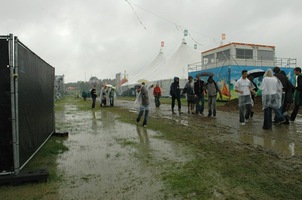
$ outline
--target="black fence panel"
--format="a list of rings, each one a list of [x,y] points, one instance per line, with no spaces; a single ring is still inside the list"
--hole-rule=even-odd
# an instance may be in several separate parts
[[[8,41],[5,39],[0,39],[0,173],[2,172],[13,171],[14,166],[13,157],[12,133],[11,108],[10,85],[10,70],[8,66],[9,64],[9,58]]]
[[[54,117],[54,85],[55,73],[54,68],[28,49],[22,43],[18,43],[18,100],[19,132],[19,145],[20,166],[27,162],[30,158],[41,146],[54,131],[55,124]]]

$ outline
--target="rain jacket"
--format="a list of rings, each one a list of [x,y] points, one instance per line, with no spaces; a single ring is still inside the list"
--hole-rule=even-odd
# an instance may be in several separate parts
[[[278,109],[281,107],[281,100],[282,96],[283,86],[280,80],[276,77],[272,76],[273,77],[268,76],[264,76],[262,83],[260,87],[262,91],[262,107],[263,111],[264,109],[269,107],[273,108]]]
[[[157,84],[155,88],[154,86],[153,92],[153,96],[161,96],[161,90],[159,86]]]
[[[235,84],[235,89],[237,89],[243,91],[243,94],[238,93],[238,100],[239,106],[243,106],[244,105],[249,104],[253,105],[253,101],[251,97],[251,94],[250,89],[254,89],[255,87],[250,80],[246,78],[244,79],[241,77]]]
[[[192,80],[191,82],[187,82],[184,88],[183,93],[183,94],[187,93],[187,100],[194,100],[195,98],[194,85],[194,81]]]
[[[211,82],[208,81],[205,86],[206,86],[207,93],[208,97],[212,97],[217,96],[217,93],[218,91],[221,96],[221,92],[215,81],[214,80]]]
[[[196,95],[200,97],[202,96],[204,92],[204,88],[205,84],[203,80],[196,80],[194,83],[194,91]]]
[[[148,91],[146,87],[147,86],[142,86],[140,93],[141,101],[141,105],[144,106],[148,106],[150,103],[148,95]]]
[[[180,97],[180,92],[179,79],[178,77],[174,77],[174,82],[171,84],[170,89],[170,95],[173,97]]]

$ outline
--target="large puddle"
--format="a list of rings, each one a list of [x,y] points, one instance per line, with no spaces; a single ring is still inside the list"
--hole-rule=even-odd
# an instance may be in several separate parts
[[[190,126],[191,123],[196,123],[196,119],[199,120],[203,127],[200,133],[205,133],[214,139],[219,141],[230,140],[239,143],[243,143],[262,148],[278,155],[285,157],[291,157],[295,155],[300,156],[302,155],[302,116],[298,115],[295,122],[291,123],[288,125],[283,124],[279,126],[273,126],[272,130],[262,130],[263,118],[263,113],[256,113],[252,119],[247,122],[245,126],[241,126],[239,122],[239,112],[226,112],[218,111],[215,118],[211,117],[194,115],[187,114],[187,109],[186,105],[182,106],[183,115],[172,115],[170,105],[162,104],[159,109],[151,105],[151,115],[173,120],[186,126]],[[135,106],[133,102],[125,101],[117,101],[117,105],[129,108],[131,110],[135,110]],[[204,113],[207,113],[206,108]]]
[[[65,199],[164,199],[170,196],[165,192],[163,183],[160,176],[161,171],[158,166],[164,161],[171,160],[171,163],[181,163],[190,159],[184,147],[156,137],[161,134],[142,127],[119,122],[111,112],[99,110],[95,111],[77,111],[75,106],[65,106],[65,112],[55,114],[58,123],[76,124],[76,126],[62,126],[63,130],[56,131],[69,131],[69,136],[65,143],[69,150],[60,156],[58,160],[58,169],[63,175],[64,183],[59,188],[59,196]]]

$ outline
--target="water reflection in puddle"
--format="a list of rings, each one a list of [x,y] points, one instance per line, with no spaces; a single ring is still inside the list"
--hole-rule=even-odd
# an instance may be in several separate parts
[[[204,116],[190,115],[186,113],[187,109],[183,108],[184,114],[182,115],[171,115],[171,106],[167,104],[163,104],[158,108],[153,108],[150,113],[152,116],[171,120],[189,127],[193,123],[201,123],[201,133],[207,133],[212,138],[219,141],[229,140],[240,143],[246,143],[255,146],[259,146],[287,157],[295,155],[299,156],[302,155],[302,116],[298,114],[296,120],[288,125],[283,124],[280,126],[273,126],[272,130],[262,130],[263,118],[263,113],[255,113],[254,117],[247,122],[245,126],[241,126],[239,122],[239,112],[224,112],[218,111],[216,118]],[[136,110],[133,106],[133,102],[129,101],[123,101],[122,107],[130,108],[131,112],[136,112]],[[207,114],[207,109],[203,112]]]
[[[170,160],[174,162],[183,162],[190,159],[190,156],[184,154],[184,147],[156,138],[160,133],[152,131],[141,126],[137,126],[123,123],[115,120],[116,116],[109,112],[99,110],[86,112],[81,111],[71,112],[73,106],[66,108],[65,115],[58,113],[57,120],[73,124],[77,124],[77,128],[70,128],[70,134],[68,140],[64,144],[70,149],[59,157],[58,162],[58,168],[63,175],[64,183],[59,188],[59,194],[64,199],[164,199],[166,195],[164,191],[164,186],[159,176],[160,171],[156,171],[156,164],[164,160]],[[145,164],[144,158],[151,158],[153,159],[148,159],[148,165]]]

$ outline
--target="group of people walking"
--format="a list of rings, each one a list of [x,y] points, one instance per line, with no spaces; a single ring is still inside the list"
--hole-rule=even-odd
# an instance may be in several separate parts
[[[178,110],[179,114],[182,114],[181,107],[181,103],[180,99],[181,95],[186,95],[188,108],[188,114],[197,114],[204,115],[204,111],[205,95],[209,96],[208,97],[208,117],[216,116],[216,105],[217,93],[219,93],[221,99],[222,97],[221,91],[215,81],[214,82],[213,76],[209,76],[206,84],[199,75],[196,76],[196,81],[194,81],[192,76],[188,76],[188,81],[185,85],[183,90],[181,94],[179,83],[179,78],[174,76],[174,81],[170,87],[170,94],[172,98],[171,108],[173,114],[177,114],[174,109],[175,105],[175,100],[177,100],[178,106]]]
[[[274,69],[268,69],[264,74],[260,88],[262,92],[262,107],[264,114],[263,129],[271,129],[273,123],[277,125],[284,123],[289,125],[289,121],[294,121],[299,111],[300,105],[302,105],[302,81],[301,68],[299,67],[294,68],[294,74],[297,76],[296,81],[296,86],[294,86],[286,76],[285,72],[281,71],[279,67],[275,67]],[[192,76],[188,76],[188,81],[181,92],[178,77],[174,77],[174,80],[170,87],[171,105],[172,114],[176,114],[175,109],[175,101],[177,101],[178,114],[182,114],[181,107],[181,96],[185,95],[187,100],[188,114],[195,114],[204,115],[205,94],[208,98],[208,117],[216,116],[216,102],[218,93],[221,99],[222,98],[222,93],[212,76],[210,75],[205,83],[197,74],[195,82]],[[239,114],[239,121],[243,126],[254,114],[253,110],[254,98],[258,89],[256,84],[253,82],[253,78],[248,76],[247,70],[243,70],[240,79],[235,82],[235,90],[238,94]],[[153,88],[153,94],[155,101],[155,106],[159,108],[160,104],[161,91],[158,82],[155,87],[151,85],[147,87],[143,81],[141,86],[138,90],[138,95],[136,101],[140,103],[139,112],[135,122],[139,123],[144,113],[143,126],[146,128],[149,114],[149,106],[150,102],[148,92],[149,88]],[[91,95],[93,100],[92,104],[92,108],[95,108],[96,91],[94,87],[91,91]],[[294,103],[294,108],[290,116],[288,113],[292,103]],[[103,93],[107,89],[103,88],[101,94],[101,100],[107,96]],[[275,112],[274,121],[272,115],[273,111]],[[102,101],[101,106],[106,103]]]
[[[296,86],[294,86],[286,76],[285,72],[281,71],[279,67],[276,67],[272,69],[268,69],[264,74],[260,88],[262,92],[262,108],[264,112],[264,119],[262,129],[271,129],[273,123],[277,125],[283,124],[289,124],[289,121],[294,121],[297,115],[299,108],[302,103],[302,81],[301,68],[299,67],[294,68],[294,73],[297,77],[296,82]],[[235,90],[238,94],[239,112],[239,121],[243,126],[247,122],[252,115],[253,114],[252,109],[254,103],[252,97],[255,93],[255,86],[252,81],[247,78],[247,70],[243,70],[241,78],[236,82],[235,86]],[[289,116],[288,112],[290,107],[294,101],[294,108],[290,116]],[[273,110],[275,114],[274,119],[272,115]]]
[[[214,77],[210,75],[206,83],[198,76],[195,82],[192,76],[188,76],[188,82],[186,83],[182,92],[181,91],[179,83],[179,78],[174,76],[174,80],[170,87],[170,93],[172,100],[171,104],[172,114],[176,114],[175,109],[174,111],[175,105],[175,101],[177,101],[178,111],[179,114],[184,114],[181,110],[181,99],[180,101],[182,95],[186,95],[187,99],[188,107],[188,113],[204,115],[204,104],[205,100],[204,95],[206,94],[208,97],[208,117],[216,116],[216,105],[217,93],[219,93],[221,99],[222,95],[220,90],[213,78]],[[149,111],[149,105],[150,103],[148,95],[148,90],[154,86],[152,84],[148,89],[143,81],[141,88],[138,89],[138,96],[136,101],[140,102],[140,106],[139,113],[136,119],[136,122],[139,123],[143,113],[145,113],[143,122],[143,126],[146,127],[148,119]],[[161,89],[157,83],[153,90],[153,94],[155,101],[155,106],[158,107],[160,106]]]
[[[100,95],[100,106],[103,107],[107,106],[109,104],[110,106],[114,106],[114,95],[115,91],[114,88],[110,87],[108,87],[105,85],[101,88]],[[98,95],[97,94],[96,87],[94,87],[90,90],[90,94],[92,99],[92,108],[95,108],[96,99]]]

